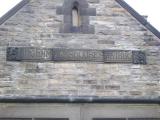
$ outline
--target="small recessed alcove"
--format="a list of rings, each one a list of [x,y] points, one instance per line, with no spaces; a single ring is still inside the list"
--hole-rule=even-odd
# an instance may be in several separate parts
[[[75,33],[90,34],[94,34],[95,30],[93,25],[90,25],[90,16],[96,16],[96,8],[89,8],[89,4],[88,4],[87,0],[65,0],[63,6],[61,7],[57,7],[57,14],[62,15],[64,15],[63,20],[62,26],[60,28],[60,33]]]
[[[79,8],[79,3],[78,2],[74,2],[72,9],[72,27],[80,27],[81,25],[81,18]]]

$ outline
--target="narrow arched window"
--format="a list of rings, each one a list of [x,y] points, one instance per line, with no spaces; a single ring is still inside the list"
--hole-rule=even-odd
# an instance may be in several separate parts
[[[81,26],[81,19],[79,13],[78,6],[76,4],[72,9],[72,25],[73,27],[77,27]]]

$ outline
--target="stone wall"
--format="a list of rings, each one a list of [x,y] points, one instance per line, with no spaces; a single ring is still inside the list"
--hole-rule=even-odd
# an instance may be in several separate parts
[[[96,8],[97,12],[96,16],[90,16],[90,24],[95,26],[95,34],[59,33],[60,26],[63,24],[63,15],[57,15],[56,10],[57,6],[62,6],[64,1],[62,0],[30,0],[32,1],[21,9],[21,10],[0,26],[0,96],[57,96],[61,95],[80,96],[96,96],[119,97],[147,97],[156,98],[160,96],[160,48],[157,43],[159,39],[155,37],[152,33],[145,28],[134,18],[116,2],[113,0],[88,0],[90,8]],[[42,63],[34,62],[12,62],[6,61],[6,48],[9,47],[34,47],[76,49],[92,49],[101,50],[105,49],[132,50],[141,50],[146,52],[147,58],[147,65],[123,64],[113,64],[87,63],[63,62],[59,63],[49,62]]]

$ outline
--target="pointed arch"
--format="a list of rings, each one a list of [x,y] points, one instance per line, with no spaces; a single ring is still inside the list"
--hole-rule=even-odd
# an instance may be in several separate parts
[[[80,27],[81,25],[81,18],[79,8],[79,3],[78,2],[74,2],[73,4],[72,11],[72,26],[75,27]]]
[[[62,14],[64,15],[63,24],[61,28],[60,29],[60,33],[77,33],[90,34],[94,34],[95,30],[93,25],[90,25],[89,18],[91,16],[96,16],[96,8],[89,8],[89,4],[88,4],[87,0],[65,0],[63,5],[62,7],[58,7],[57,10],[57,14]]]

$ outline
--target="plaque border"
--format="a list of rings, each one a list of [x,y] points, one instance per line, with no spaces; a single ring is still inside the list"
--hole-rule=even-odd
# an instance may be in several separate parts
[[[57,62],[93,62],[107,64],[107,63],[110,64],[130,64],[128,63],[136,64],[140,64],[144,65],[147,64],[147,60],[145,51],[131,50],[106,50],[86,49],[72,49],[54,48],[45,48],[27,47],[9,47],[7,48],[6,59],[7,61],[32,62],[50,62],[48,61]],[[35,50],[32,54],[31,49]],[[46,58],[46,52],[48,53]],[[29,56],[32,55],[32,57]]]

